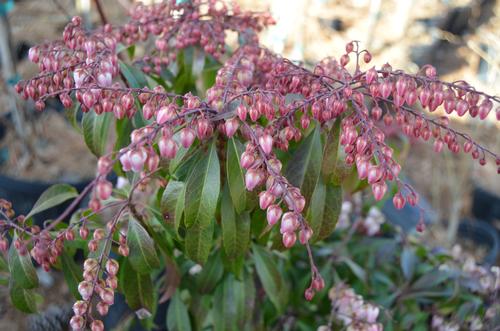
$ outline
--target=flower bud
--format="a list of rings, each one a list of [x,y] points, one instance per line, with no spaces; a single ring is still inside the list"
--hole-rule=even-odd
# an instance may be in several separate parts
[[[97,183],[96,188],[96,194],[98,198],[102,200],[106,200],[109,199],[112,193],[113,186],[112,186],[111,182],[110,182],[106,180],[101,180]]]
[[[271,193],[268,191],[264,191],[259,194],[259,205],[262,210],[264,210],[268,208],[274,201],[275,200],[275,196]]]
[[[237,130],[239,126],[238,120],[236,118],[233,118],[228,120],[224,124],[226,136],[230,138],[233,137]]]
[[[254,163],[255,162],[255,158],[252,154],[248,152],[243,152],[245,153],[242,153],[240,161],[241,166],[245,169],[249,169]]]
[[[251,191],[259,184],[260,180],[260,176],[257,170],[253,169],[249,169],[245,175],[245,184],[248,191]]]
[[[83,317],[79,315],[76,315],[72,317],[70,321],[70,327],[71,327],[73,331],[78,331],[83,330],[85,321]]]
[[[134,105],[134,98],[131,93],[127,93],[122,96],[120,101],[122,106],[125,111],[129,111]]]
[[[283,234],[288,232],[292,233],[298,228],[299,224],[296,214],[292,212],[288,212],[283,215],[281,222],[280,231]]]
[[[382,178],[383,172],[380,166],[375,166],[373,165],[369,167],[367,175],[368,183],[371,184],[372,184],[378,181]]]
[[[387,190],[387,186],[385,182],[377,182],[372,185],[372,190],[374,197],[376,201],[380,201],[383,197],[385,194]]]
[[[314,279],[311,285],[312,285],[312,288],[318,291],[320,291],[325,287],[325,283],[323,278],[318,274]]]
[[[119,269],[119,265],[117,261],[113,259],[108,259],[108,260],[105,267],[108,274],[113,276],[116,275]]]
[[[393,203],[396,209],[401,209],[404,207],[405,203],[405,199],[402,194],[398,192],[398,193],[395,194],[393,198]]]
[[[112,305],[114,302],[114,291],[110,288],[106,288],[101,291],[100,296],[103,302],[107,304],[108,305]]]
[[[104,325],[102,321],[98,320],[94,320],[91,324],[91,331],[104,331]]]
[[[269,134],[265,134],[260,137],[259,138],[259,144],[265,154],[270,154],[272,150],[273,144],[273,139]]]
[[[141,172],[143,168],[146,158],[142,150],[137,150],[137,149],[128,152],[130,163],[131,169],[135,172]]]
[[[190,147],[194,141],[195,137],[195,133],[193,129],[189,128],[183,128],[180,133],[180,137],[181,145],[186,149]]]
[[[300,243],[304,245],[309,241],[313,234],[313,230],[308,227],[305,228],[300,230],[299,233],[299,239]]]
[[[101,301],[102,302],[97,303],[96,307],[98,312],[101,316],[104,316],[108,314],[109,306],[109,305]]]
[[[158,146],[160,151],[160,155],[164,158],[172,159],[175,157],[178,148],[176,142],[171,138],[167,138],[163,136],[162,136],[158,142]]]
[[[73,311],[75,315],[84,315],[87,310],[88,306],[87,302],[79,300],[80,301],[76,301],[73,305]]]
[[[79,283],[78,290],[84,301],[88,300],[91,296],[93,292],[92,282],[84,281]]]
[[[315,294],[313,289],[311,288],[307,288],[304,293],[304,296],[307,301],[311,301],[314,297],[314,293]]]
[[[295,244],[297,237],[295,233],[293,232],[284,232],[283,235],[282,241],[285,248],[290,248]]]
[[[280,218],[282,214],[282,209],[277,205],[272,205],[268,207],[267,212],[267,221],[270,226],[272,226],[277,223],[277,222]]]

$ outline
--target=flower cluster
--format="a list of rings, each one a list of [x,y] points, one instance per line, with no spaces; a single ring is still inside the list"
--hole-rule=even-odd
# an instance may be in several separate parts
[[[332,315],[334,319],[341,322],[348,331],[380,331],[384,329],[381,324],[377,323],[377,319],[380,311],[379,307],[367,302],[365,302],[361,296],[356,294],[353,289],[344,284],[341,283],[330,289],[329,295],[332,305]]]

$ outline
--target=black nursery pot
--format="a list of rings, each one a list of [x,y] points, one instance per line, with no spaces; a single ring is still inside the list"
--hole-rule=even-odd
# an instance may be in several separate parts
[[[51,182],[29,181],[10,177],[0,174],[0,198],[6,199],[12,203],[16,215],[27,214],[31,209],[42,193],[52,185],[65,182]],[[34,216],[35,224],[41,226],[44,221],[48,219],[55,219],[66,209],[71,202],[69,201],[44,211]],[[74,183],[65,183],[71,185],[76,188],[79,193],[90,183],[89,179]]]
[[[476,245],[484,247],[488,249],[488,253],[481,262],[486,265],[495,265],[500,249],[500,239],[497,230],[487,222],[479,220],[464,220],[459,224],[458,235],[461,238],[471,239]]]

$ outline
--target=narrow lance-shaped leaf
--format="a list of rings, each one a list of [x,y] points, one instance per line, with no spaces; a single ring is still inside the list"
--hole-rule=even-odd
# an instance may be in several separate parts
[[[82,273],[82,269],[76,263],[70,255],[64,250],[61,256],[61,265],[65,280],[72,295],[76,298],[80,298],[80,295],[78,291],[78,284],[83,280]]]
[[[179,290],[173,296],[170,302],[167,314],[167,329],[170,331],[188,331],[192,330],[190,321],[188,311],[186,306],[180,297]]]
[[[22,256],[14,246],[14,244],[12,244],[9,250],[9,267],[11,279],[15,284],[15,286],[21,288],[26,289],[30,289],[34,288],[38,286],[38,277],[35,269],[32,263],[31,256],[27,253]],[[18,236],[14,236],[14,240],[16,240]]]
[[[197,223],[205,224],[212,220],[214,216],[220,190],[220,167],[215,146],[215,142],[211,144],[208,154],[205,158],[199,158],[190,175],[187,181],[185,196],[185,223],[188,228]]]
[[[235,211],[229,195],[229,190],[227,186],[223,190],[221,201],[221,217],[222,235],[223,247],[227,257],[230,259],[236,259],[241,256],[244,256],[248,248],[250,237],[250,218],[248,212],[244,212],[238,216]]]
[[[199,263],[204,263],[208,257],[212,243],[215,219],[215,214],[220,188],[220,168],[215,146],[213,142],[209,150],[206,158],[199,158],[190,175],[186,183],[184,221],[186,225],[185,249],[188,256],[193,260]]]
[[[286,174],[287,179],[294,185],[300,188],[302,193],[306,199],[306,203],[309,203],[311,197],[321,172],[322,157],[322,148],[320,131],[317,126],[299,146],[292,156],[288,163]]]
[[[332,184],[325,184],[322,177],[318,181],[318,182],[311,198],[310,208],[308,210],[306,217],[313,231],[312,241],[314,242],[328,237],[334,230],[340,214],[342,202],[342,187]]]
[[[57,184],[50,187],[45,191],[42,194],[36,202],[32,209],[25,218],[33,217],[32,216],[50,208],[60,204],[70,199],[77,197],[78,193],[76,189],[70,185],[66,184]]]
[[[245,283],[242,281],[238,281],[233,274],[228,274],[215,291],[213,312],[214,326],[215,330],[225,331],[240,330],[244,327],[247,313],[245,302]]]
[[[215,287],[222,277],[224,273],[224,269],[220,255],[220,251],[216,251],[215,253],[210,256],[206,264],[203,268],[201,272],[197,275],[196,280],[198,291],[201,293],[208,293],[212,292]]]
[[[323,160],[321,171],[322,176],[325,183],[329,183],[332,179],[332,175],[336,172],[338,155],[340,140],[340,120],[336,120],[332,128],[328,131],[324,145]]]
[[[36,305],[36,300],[34,290],[30,289],[26,289],[19,286],[15,283],[11,281],[9,287],[9,292],[12,303],[16,308],[23,312],[28,313],[36,313],[37,310]]]
[[[94,111],[90,111],[83,114],[82,123],[82,130],[85,142],[88,147],[93,154],[99,157],[103,154],[106,146],[110,123],[111,123],[112,116],[110,113],[106,113],[98,115]]]
[[[287,301],[288,294],[288,290],[278,269],[275,261],[273,261],[272,255],[265,249],[257,245],[252,245],[253,259],[256,267],[257,273],[266,293],[271,301],[279,312],[283,312]]]
[[[177,234],[180,221],[182,215],[184,202],[184,192],[185,184],[182,182],[171,180],[168,184],[163,193],[161,200],[161,212],[166,218],[170,222],[174,224],[174,228]],[[177,214],[179,211],[180,215]]]
[[[127,236],[127,243],[130,249],[130,254],[128,258],[132,266],[136,271],[136,272],[145,274],[150,272],[155,268],[159,267],[160,262],[155,249],[153,240],[152,239],[144,228],[138,221],[131,217],[129,221]]]
[[[134,310],[145,309],[150,312],[153,312],[154,300],[154,294],[153,285],[150,274],[140,274],[134,269],[128,259],[124,259],[120,267],[120,287],[122,290],[129,307]]]
[[[240,164],[240,157],[243,151],[243,147],[239,141],[233,138],[228,140],[227,147],[226,170],[229,189],[232,200],[234,207],[239,214],[244,211],[246,204],[246,191],[244,177],[244,173],[242,168]]]

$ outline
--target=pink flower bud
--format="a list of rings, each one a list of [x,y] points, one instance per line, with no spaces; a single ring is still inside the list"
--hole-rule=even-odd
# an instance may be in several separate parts
[[[94,320],[91,325],[91,331],[104,331],[104,325],[102,321],[98,320]]]
[[[299,239],[300,243],[304,245],[309,241],[313,234],[313,233],[312,229],[308,228],[302,229],[299,232]]]
[[[113,107],[113,112],[116,118],[119,119],[123,119],[125,117],[126,111],[121,105],[117,104],[116,103]]]
[[[271,193],[268,191],[264,191],[259,194],[259,204],[261,209],[264,210],[268,208],[274,201],[275,200],[275,196]]]
[[[102,72],[98,74],[97,79],[99,85],[103,87],[110,87],[112,84],[112,74],[109,72]]]
[[[97,166],[97,171],[99,175],[104,175],[108,173],[111,169],[112,164],[111,160],[107,157],[104,156],[99,158]]]
[[[363,59],[365,63],[369,63],[372,59],[372,57],[371,53],[370,53],[367,51],[366,50],[363,56]]]
[[[70,321],[70,327],[71,327],[73,331],[79,331],[83,330],[85,322],[84,318],[83,317],[79,315],[76,315],[72,317]]]
[[[84,315],[87,310],[88,306],[87,302],[79,300],[80,301],[76,301],[73,305],[73,311],[75,315]]]
[[[315,293],[313,289],[311,288],[307,288],[304,293],[304,296],[307,301],[311,301],[314,297]]]
[[[102,316],[108,315],[109,305],[101,301],[96,306],[98,313]]]
[[[284,234],[285,233],[289,232],[293,232],[298,228],[299,224],[296,214],[292,212],[288,212],[283,215],[281,222],[280,229],[280,233]]]
[[[114,302],[114,291],[110,288],[106,288],[101,291],[100,296],[103,302],[107,304],[108,305],[112,305]]]
[[[134,105],[134,98],[132,94],[131,93],[127,93],[122,96],[120,102],[121,100],[121,104],[125,111],[131,110]]]
[[[396,209],[401,209],[404,207],[405,203],[405,199],[402,194],[398,192],[398,193],[395,194],[393,198],[393,203]]]
[[[248,169],[254,164],[255,160],[254,156],[250,153],[249,152],[245,152],[243,153],[242,153],[240,161],[241,166],[245,169]]]
[[[152,154],[150,154],[147,159],[147,167],[150,172],[153,172],[157,170],[160,162],[160,159],[156,153]]]
[[[206,137],[208,133],[208,128],[210,124],[209,124],[207,119],[203,118],[201,119],[200,119],[196,125],[196,132],[198,136],[198,138],[202,139]]]
[[[239,126],[239,123],[237,119],[235,118],[234,118],[227,120],[225,123],[225,132],[228,138],[229,136],[229,138],[233,137],[237,130]]]
[[[464,100],[460,100],[456,103],[456,107],[455,109],[457,113],[460,117],[464,115],[467,111],[469,107],[468,103]]]
[[[257,120],[261,114],[257,108],[255,107],[251,107],[249,111],[250,118],[253,122],[257,121]]]
[[[194,141],[195,137],[195,133],[193,129],[189,128],[183,128],[180,133],[180,137],[181,145],[186,149],[190,147]]]
[[[29,49],[28,56],[29,60],[34,63],[38,63],[39,61],[39,51],[37,47],[32,47]]]
[[[325,287],[325,283],[323,278],[319,275],[317,275],[314,279],[311,285],[312,285],[312,288],[318,291],[320,291]]]
[[[444,144],[442,139],[440,138],[439,138],[435,140],[433,148],[436,153],[440,153],[442,151],[443,147]]]
[[[242,103],[237,107],[236,112],[241,121],[245,121],[247,116],[247,111],[248,113],[246,106]]]
[[[165,106],[160,108],[156,115],[156,122],[160,125],[161,125],[174,118],[176,114],[172,107],[168,106]]]
[[[366,160],[362,160],[356,163],[357,166],[358,176],[361,179],[366,179],[368,175],[368,170],[370,166],[370,163]]]
[[[171,138],[167,138],[163,136],[159,139],[158,145],[160,152],[160,154],[163,158],[167,158],[172,159],[175,157],[178,148],[176,142]]]
[[[93,107],[96,101],[95,98],[94,94],[89,90],[88,90],[83,94],[82,99],[83,97],[83,104],[89,109]]]
[[[376,80],[378,75],[376,70],[374,67],[370,69],[366,72],[366,80],[367,84],[371,84],[372,83]]]
[[[97,183],[96,188],[96,194],[99,199],[103,200],[107,200],[111,196],[113,187],[111,183],[112,182],[110,182],[106,180],[101,180]]]
[[[267,221],[270,226],[272,226],[277,223],[277,222],[280,218],[282,214],[282,212],[281,208],[277,205],[272,205],[268,207],[267,212]]]
[[[382,82],[379,87],[379,92],[382,97],[382,98],[386,99],[391,95],[392,91],[392,83],[388,80],[386,80]]]
[[[91,270],[97,267],[98,263],[96,259],[92,258],[89,258],[84,261],[84,270]]]
[[[141,172],[143,168],[146,158],[142,150],[137,150],[137,149],[128,152],[130,163],[131,169],[135,172]]]
[[[91,296],[93,292],[93,288],[92,283],[87,281],[82,281],[84,282],[79,283],[78,290],[83,300],[87,301]]]
[[[265,154],[270,154],[272,150],[273,144],[273,139],[269,134],[265,134],[260,137],[259,138],[259,144]]]
[[[380,180],[383,174],[383,172],[380,166],[375,166],[373,165],[369,167],[367,177],[369,185],[370,184],[372,184]]]
[[[343,54],[340,59],[340,62],[341,66],[345,67],[349,62],[350,59],[348,55],[347,54]]]
[[[409,205],[414,206],[416,206],[418,202],[419,199],[417,194],[413,192],[409,193],[411,194],[408,194],[407,198],[406,198]]]
[[[295,243],[297,238],[296,234],[293,232],[287,232],[283,233],[282,241],[284,246],[287,248],[291,248]]]
[[[377,182],[372,185],[372,190],[374,197],[376,201],[380,201],[383,197],[385,194],[387,190],[387,186],[385,182]]]
[[[248,191],[251,191],[259,184],[260,180],[260,176],[257,170],[253,169],[249,169],[245,175],[245,184]]]
[[[113,276],[117,274],[119,267],[119,265],[117,261],[113,259],[108,259],[108,261],[106,263],[105,267],[108,274]]]

